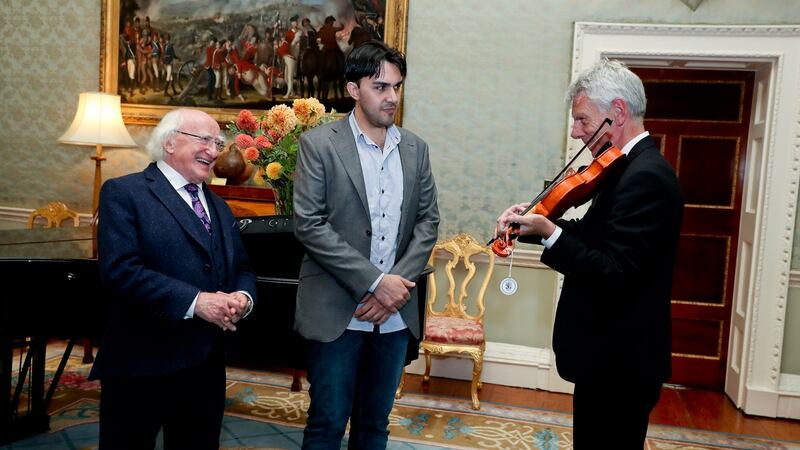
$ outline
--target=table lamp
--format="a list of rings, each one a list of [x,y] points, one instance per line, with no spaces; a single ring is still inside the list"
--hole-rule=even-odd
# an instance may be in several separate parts
[[[86,92],[80,94],[78,108],[71,126],[59,139],[60,143],[75,145],[95,146],[96,154],[90,157],[95,161],[95,172],[93,192],[92,215],[96,216],[99,203],[99,193],[101,182],[101,162],[106,159],[103,155],[103,146],[118,147],[138,147],[136,143],[131,137],[123,123],[120,106],[120,96],[112,94],[96,92]]]

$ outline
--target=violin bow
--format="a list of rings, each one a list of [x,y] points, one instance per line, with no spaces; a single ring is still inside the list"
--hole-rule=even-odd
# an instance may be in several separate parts
[[[607,125],[610,126],[613,122],[613,120],[609,118],[605,118],[590,138],[560,171],[555,177],[552,182],[537,195],[530,203],[528,207],[518,215],[524,215],[528,213],[561,179],[568,169],[582,153],[586,148],[594,146],[600,138],[598,135],[603,128]],[[492,244],[498,238],[494,236],[487,244],[487,246]],[[518,224],[512,223],[511,226],[518,226]]]
[[[536,196],[525,210],[520,213],[520,215],[525,215],[553,188],[582,153],[586,148],[593,147],[600,138],[598,135],[605,125],[610,125],[614,122],[610,118],[606,118],[597,129],[590,138],[562,169],[555,177],[553,181]]]

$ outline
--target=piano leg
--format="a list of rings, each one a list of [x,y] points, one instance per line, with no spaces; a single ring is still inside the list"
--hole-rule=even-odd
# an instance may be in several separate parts
[[[5,394],[0,395],[0,440],[0,445],[49,430],[49,418],[44,405],[44,374],[46,343],[46,339],[39,336],[32,336],[28,348],[30,359],[26,355],[26,363],[29,376],[29,387],[30,391],[27,411],[17,403],[19,393],[12,396],[11,385],[13,357],[13,346],[8,336],[3,336],[0,345],[0,380],[3,384],[0,388],[5,389]],[[15,392],[19,391],[18,386]]]
[[[82,362],[85,363],[91,363],[94,361],[93,354],[93,344],[92,340],[87,338],[83,342],[83,346],[84,352]]]

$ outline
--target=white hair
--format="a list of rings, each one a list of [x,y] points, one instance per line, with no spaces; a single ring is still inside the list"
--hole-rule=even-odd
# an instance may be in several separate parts
[[[646,97],[641,79],[635,74],[623,63],[619,61],[603,58],[591,67],[579,75],[577,79],[570,84],[566,96],[567,103],[572,103],[578,95],[583,94],[596,106],[602,111],[609,111],[613,100],[620,99],[625,101],[632,116],[640,119],[644,117],[646,109]]]
[[[146,148],[150,156],[153,161],[159,161],[163,159],[164,145],[174,131],[178,130],[182,126],[183,122],[185,109],[176,109],[165,114],[161,120],[153,130],[147,143]]]

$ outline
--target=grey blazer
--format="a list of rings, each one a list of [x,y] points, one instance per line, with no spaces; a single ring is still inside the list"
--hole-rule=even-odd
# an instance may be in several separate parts
[[[295,319],[295,329],[305,338],[325,342],[333,341],[345,331],[359,302],[381,273],[369,260],[372,231],[362,169],[352,131],[346,116],[341,120],[314,128],[300,137],[294,188],[294,217],[296,238],[306,247],[306,253],[300,270]],[[403,199],[396,261],[390,272],[415,282],[424,268],[437,238],[439,218],[436,189],[431,170],[427,144],[411,132],[400,128],[401,138],[399,149],[403,173]],[[399,312],[414,337],[419,338],[421,333],[417,291],[414,287],[410,300]]]

